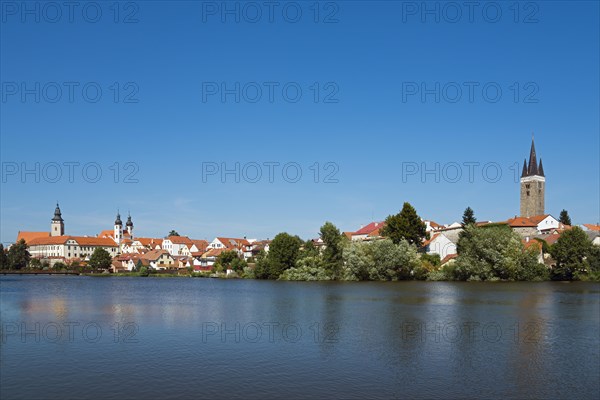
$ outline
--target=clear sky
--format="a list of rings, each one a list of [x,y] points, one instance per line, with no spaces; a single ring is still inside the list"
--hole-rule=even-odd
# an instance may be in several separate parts
[[[215,236],[270,238],[282,230],[305,237],[316,237],[320,226],[329,219],[345,232],[398,211],[407,200],[423,218],[443,224],[459,220],[465,207],[471,206],[479,220],[504,220],[519,213],[519,174],[534,131],[538,156],[543,159],[547,182],[546,211],[556,216],[565,207],[576,224],[600,221],[599,131],[599,3],[595,1],[481,2],[472,8],[464,2],[414,2],[388,1],[284,2],[240,2],[162,1],[53,3],[1,1],[0,114],[2,176],[0,241],[14,242],[18,231],[48,231],[56,201],[60,202],[67,234],[94,235],[112,226],[118,209],[124,218],[130,209],[137,236],[163,237],[171,228],[194,238],[211,240]],[[222,168],[234,171],[222,176]]]

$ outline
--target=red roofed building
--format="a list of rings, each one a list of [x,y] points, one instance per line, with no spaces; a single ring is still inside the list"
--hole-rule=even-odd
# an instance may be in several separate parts
[[[600,232],[600,225],[588,224],[583,224],[584,227],[591,231],[596,231]]]
[[[352,240],[370,240],[374,239],[381,238],[380,230],[385,226],[385,222],[372,222],[365,226],[350,235]]]
[[[506,220],[506,223],[518,233],[525,237],[540,234],[549,234],[562,229],[566,229],[566,225],[562,224],[551,215],[549,214],[543,214],[545,215],[540,215],[528,217],[517,217]]]
[[[113,257],[117,255],[119,247],[112,239],[106,238],[87,237],[75,236],[51,236],[47,237],[37,238],[28,242],[28,250],[32,257],[40,258],[53,257],[75,258],[88,259],[96,248],[103,248]]]
[[[17,237],[16,242],[23,240],[27,243],[34,239],[41,238],[50,237],[50,232],[35,232],[19,231]]]

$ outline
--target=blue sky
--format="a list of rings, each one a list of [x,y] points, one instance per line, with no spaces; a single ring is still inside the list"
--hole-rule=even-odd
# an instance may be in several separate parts
[[[280,2],[271,10],[261,2],[228,2],[224,11],[222,2],[177,2],[143,1],[118,3],[118,14],[114,2],[81,2],[75,9],[38,2],[3,2],[0,42],[0,136],[2,169],[0,242],[13,242],[19,230],[48,230],[56,200],[61,204],[67,234],[95,234],[111,228],[118,208],[124,216],[130,209],[138,236],[164,237],[171,228],[197,239],[224,236],[270,238],[283,231],[314,238],[325,220],[347,231],[397,212],[408,200],[422,217],[444,224],[459,220],[465,207],[472,206],[479,220],[503,220],[519,213],[519,186],[515,179],[535,133],[538,157],[542,157],[547,180],[546,211],[556,216],[565,207],[576,224],[600,221],[599,130],[599,2],[482,2],[470,14],[464,3],[428,2],[426,11],[420,2]],[[233,170],[239,162],[239,183],[234,172],[221,177],[221,166]],[[269,181],[269,164],[274,168],[273,182]],[[258,165],[263,175],[254,183]],[[294,184],[298,167],[303,175]],[[475,174],[469,180],[469,164]]]

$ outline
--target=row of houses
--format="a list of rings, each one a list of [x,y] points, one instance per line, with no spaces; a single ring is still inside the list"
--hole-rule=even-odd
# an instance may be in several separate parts
[[[17,238],[26,242],[32,257],[47,260],[52,264],[59,262],[70,263],[74,261],[86,262],[97,248],[105,249],[113,258],[113,269],[130,271],[140,265],[149,266],[155,269],[185,268],[192,267],[198,270],[211,269],[220,254],[226,251],[233,251],[241,258],[247,261],[254,257],[262,251],[269,252],[270,240],[261,240],[242,238],[217,237],[211,241],[192,239],[186,236],[173,235],[165,238],[134,237],[132,218],[128,216],[125,229],[118,213],[112,230],[104,230],[94,237],[65,235],[64,222],[58,203],[51,222],[50,232],[19,232]],[[561,223],[550,214],[528,217],[516,217],[500,222],[485,221],[476,223],[481,226],[489,224],[504,224],[509,226],[523,238],[524,243],[528,243],[533,239],[541,239],[550,244],[554,243],[564,231],[571,228]],[[421,250],[426,253],[439,255],[442,260],[449,260],[456,256],[459,235],[463,228],[459,222],[443,225],[430,220],[423,220],[429,238],[422,243]],[[372,222],[353,232],[344,232],[347,238],[353,241],[367,241],[383,239],[381,233],[386,222]],[[582,226],[595,244],[600,245],[600,229],[598,225],[586,224]],[[323,247],[322,239],[313,239],[314,244],[318,247]]]
[[[214,265],[218,256],[225,251],[233,251],[246,261],[257,255],[261,251],[269,252],[270,240],[257,240],[253,239],[217,237],[212,242],[192,239],[186,236],[170,236],[166,238],[141,238],[124,237],[119,244],[108,230],[95,237],[62,235],[58,236],[52,236],[47,232],[19,232],[17,240],[25,240],[32,257],[48,261],[52,265],[58,262],[69,263],[76,261],[86,263],[97,248],[101,248],[107,251],[113,258],[113,269],[132,271],[137,265],[149,266],[155,269],[167,269],[193,267],[198,270],[209,269]]]
[[[498,222],[486,221],[477,223],[478,227],[490,224],[507,225],[522,237],[523,243],[529,246],[533,243],[532,239],[540,239],[545,241],[549,244],[555,243],[563,232],[571,227],[560,222],[550,214],[529,217],[515,217],[507,220]],[[439,256],[443,264],[457,256],[457,245],[460,233],[463,229],[462,224],[455,222],[444,226],[428,219],[424,221],[429,238],[422,243],[422,251],[428,254]],[[382,239],[381,229],[385,226],[385,222],[373,222],[354,232],[343,232],[350,240],[366,241]],[[581,226],[595,245],[600,245],[600,225],[586,224]]]
[[[211,269],[220,254],[226,251],[233,251],[241,258],[247,261],[256,256],[262,251],[268,252],[270,240],[260,240],[241,238],[233,238],[217,237],[210,243],[204,240],[196,240],[183,236],[170,236],[164,239],[150,238],[138,238],[129,245],[123,247],[123,251],[113,262],[114,271],[124,270],[129,271],[140,266],[148,266],[158,270],[185,268],[191,267],[198,271]]]

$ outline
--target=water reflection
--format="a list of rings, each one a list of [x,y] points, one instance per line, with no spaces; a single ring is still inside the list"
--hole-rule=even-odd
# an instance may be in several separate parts
[[[12,277],[0,280],[0,307],[4,339],[0,348],[1,398],[61,398],[184,397],[271,398],[291,397],[470,398],[546,398],[550,397],[597,398],[600,378],[599,363],[600,285],[591,283],[555,284],[412,282],[388,283],[306,283],[247,281],[243,280],[58,277]],[[77,322],[74,340],[33,340],[30,333],[22,340],[18,330],[23,322],[30,331],[37,321],[46,328]],[[144,370],[144,387],[130,385],[131,373]],[[93,340],[96,326],[102,331],[101,339]],[[28,373],[22,375],[22,365],[27,365]],[[102,379],[96,371],[105,371]],[[33,381],[28,376],[43,377]]]

